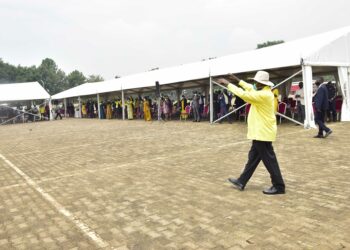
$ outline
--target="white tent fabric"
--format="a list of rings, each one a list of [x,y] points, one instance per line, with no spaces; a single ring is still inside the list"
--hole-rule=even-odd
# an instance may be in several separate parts
[[[50,96],[44,88],[37,82],[28,82],[26,83],[18,83],[4,84],[0,84],[0,101],[16,101],[35,100],[39,100],[48,99],[51,97]]]
[[[349,63],[350,55],[344,53],[350,46],[349,36],[350,32],[350,27],[344,28],[321,34],[310,37],[297,40],[257,50],[222,57],[212,61],[211,72],[212,76],[230,73],[238,73],[255,71],[294,66],[300,65],[302,60],[305,65],[313,65],[328,64],[331,66],[335,64],[329,64],[333,62]]]
[[[298,66],[302,64],[314,66],[320,65],[335,66],[350,66],[350,27],[346,27],[340,29],[298,40],[285,43],[262,49],[250,51],[222,57],[210,60],[176,66],[127,76],[103,82],[95,83],[87,83],[60,93],[53,96],[53,99],[60,99],[102,93],[139,88],[154,87],[155,81],[159,81],[161,85],[206,78],[210,76],[224,75],[228,73],[237,73],[250,72],[260,70],[266,70],[285,67]]]
[[[348,67],[338,67],[338,72],[341,89],[342,94],[343,98],[343,101],[341,113],[341,121],[350,121],[350,68]]]

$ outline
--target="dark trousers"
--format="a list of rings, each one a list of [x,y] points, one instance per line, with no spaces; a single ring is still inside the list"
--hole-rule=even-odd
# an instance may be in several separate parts
[[[193,109],[194,121],[200,121],[199,107],[197,106],[193,106]]]
[[[297,105],[298,109],[298,114],[299,122],[304,123],[305,117],[305,105],[301,105],[300,101],[299,103],[298,101],[298,107]]]
[[[332,118],[334,123],[335,122],[337,121],[336,104],[335,100],[333,100],[329,102],[329,108],[327,112],[327,116],[330,122],[331,120],[332,122]]]
[[[318,135],[322,135],[323,137],[323,131],[328,132],[331,130],[324,124],[325,120],[325,111],[319,110],[317,110],[315,116],[315,121],[317,125],[318,123],[319,129]]]
[[[271,142],[263,141],[259,141],[253,140],[251,148],[248,155],[248,161],[241,175],[238,180],[245,186],[253,174],[261,160],[262,160],[264,164],[270,175],[272,184],[275,187],[279,190],[284,191],[285,189],[285,185],[282,177],[277,159]]]
[[[62,121],[62,117],[60,113],[56,113],[55,121],[59,116]]]

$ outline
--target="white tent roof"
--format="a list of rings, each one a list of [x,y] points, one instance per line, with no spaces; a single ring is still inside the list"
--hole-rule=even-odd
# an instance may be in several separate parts
[[[4,84],[0,84],[0,101],[16,101],[33,100],[48,99],[51,97],[50,96],[44,88],[37,82],[29,82],[25,83],[18,83]]]
[[[120,78],[98,83],[88,83],[60,93],[53,96],[54,99],[60,99],[70,97],[96,94],[116,91],[139,88],[150,87],[154,87],[155,81],[159,81],[161,85],[187,81],[206,78],[210,75],[214,76],[223,75],[230,73],[240,73],[296,66],[300,65],[302,60],[304,64],[329,66],[350,65],[350,27],[346,27],[337,30],[269,47],[265,48],[241,53],[225,56],[210,60],[176,66],[127,76]]]

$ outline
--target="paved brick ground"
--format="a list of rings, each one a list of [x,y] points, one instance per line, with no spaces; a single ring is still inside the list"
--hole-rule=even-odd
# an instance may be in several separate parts
[[[269,176],[261,164],[244,192],[233,189],[226,179],[239,174],[245,163],[250,144],[245,138],[246,128],[244,123],[230,125],[226,124],[210,126],[206,123],[197,124],[190,122],[147,123],[139,121],[64,120],[31,124],[0,126],[0,153],[3,157],[0,161],[0,249],[242,249],[341,249],[350,247],[350,123],[330,124],[334,132],[328,139],[313,139],[314,130],[308,131],[289,124],[279,126],[279,139],[274,145],[287,186],[287,195],[270,197],[262,194],[261,190],[270,185]]]

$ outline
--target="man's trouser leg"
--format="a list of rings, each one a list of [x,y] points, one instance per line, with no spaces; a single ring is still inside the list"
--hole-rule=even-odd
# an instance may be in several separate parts
[[[198,106],[197,108],[196,106],[194,109],[194,118],[196,121],[200,121],[199,110]]]
[[[336,104],[335,100],[332,100],[330,104],[330,109],[332,113],[333,122],[336,122],[337,120],[336,105]]]
[[[254,140],[252,143],[252,144],[251,148],[248,154],[248,162],[247,162],[243,171],[238,179],[240,183],[242,183],[244,187],[245,186],[253,174],[256,169],[258,165],[261,160],[261,158],[255,146]]]
[[[305,119],[305,105],[301,105],[301,123],[304,123]]]
[[[193,107],[193,120],[196,121],[197,119],[196,107]]]
[[[272,185],[278,189],[278,190],[283,191],[285,190],[285,186],[281,173],[277,159],[272,144],[272,142],[258,141],[254,141],[256,150],[258,151],[263,162],[266,168],[270,174]]]
[[[319,130],[318,135],[322,135],[323,137],[323,131],[324,131],[328,132],[330,129],[324,125],[324,123],[325,111],[316,111],[315,121],[318,125],[319,126]]]

